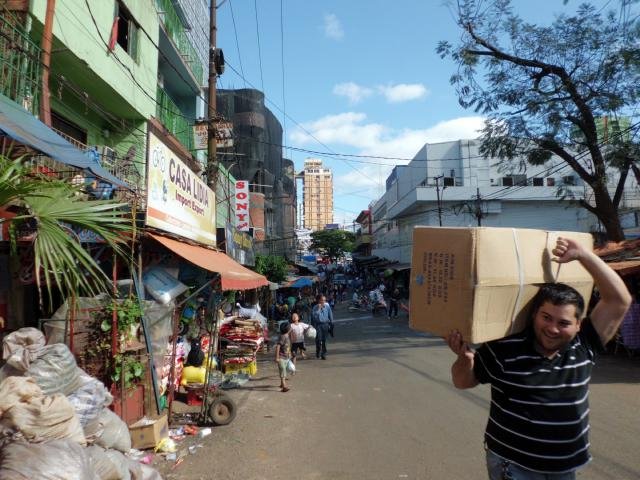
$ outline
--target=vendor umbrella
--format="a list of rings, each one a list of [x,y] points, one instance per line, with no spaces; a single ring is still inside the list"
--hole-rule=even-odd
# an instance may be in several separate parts
[[[301,277],[293,282],[293,283],[289,285],[289,288],[299,288],[310,287],[312,286],[312,282],[309,278]]]

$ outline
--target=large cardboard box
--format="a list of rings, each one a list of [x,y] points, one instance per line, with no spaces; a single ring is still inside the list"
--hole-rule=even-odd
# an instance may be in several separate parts
[[[137,449],[155,448],[160,441],[161,440],[169,436],[167,416],[166,414],[154,419],[150,419],[144,418],[137,422],[129,426],[132,448]]]
[[[526,326],[530,303],[542,283],[559,282],[569,284],[581,293],[585,302],[589,301],[593,285],[593,279],[578,261],[565,264],[551,262],[553,249],[558,237],[570,238],[592,249],[593,240],[590,234],[584,233],[485,227],[467,228],[417,227],[414,229],[410,292],[410,328],[445,337],[451,330],[458,329],[465,340],[471,343],[479,343],[504,337],[521,330]]]

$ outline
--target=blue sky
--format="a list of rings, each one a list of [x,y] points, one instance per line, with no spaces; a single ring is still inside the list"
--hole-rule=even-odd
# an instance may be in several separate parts
[[[473,112],[460,107],[449,78],[456,68],[450,61],[441,59],[434,51],[439,40],[448,40],[455,44],[460,35],[447,1],[438,0],[326,0],[320,1],[298,0],[218,0],[218,47],[223,48],[228,66],[218,83],[219,88],[256,88],[265,92],[268,106],[285,127],[284,145],[300,149],[345,154],[406,158],[406,161],[317,155],[285,149],[285,156],[294,160],[299,171],[306,157],[319,157],[334,174],[334,222],[350,224],[361,210],[383,193],[385,179],[395,164],[404,164],[426,143],[474,137],[483,120]],[[528,21],[547,24],[556,14],[576,7],[579,2],[570,0],[566,7],[561,0],[514,0],[515,9]],[[617,7],[617,0],[593,2]]]

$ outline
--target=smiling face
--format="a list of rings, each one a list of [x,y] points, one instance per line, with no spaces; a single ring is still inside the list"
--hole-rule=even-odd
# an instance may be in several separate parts
[[[568,344],[576,336],[580,329],[580,322],[577,317],[576,306],[572,304],[556,305],[549,302],[544,302],[537,311],[533,319],[533,326],[536,342],[536,348],[538,352],[546,357],[551,357]]]

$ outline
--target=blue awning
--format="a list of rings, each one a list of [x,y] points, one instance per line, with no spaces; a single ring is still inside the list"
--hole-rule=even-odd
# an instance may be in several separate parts
[[[26,145],[61,163],[89,171],[94,175],[112,184],[128,188],[122,181],[106,170],[102,166],[39,120],[29,112],[7,97],[0,93],[0,132],[22,144]]]

